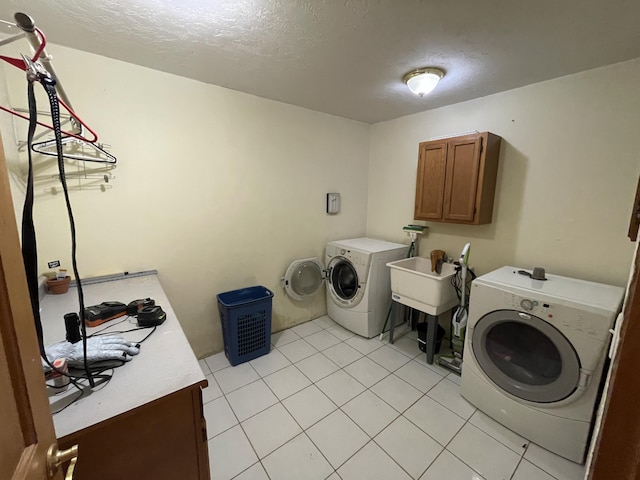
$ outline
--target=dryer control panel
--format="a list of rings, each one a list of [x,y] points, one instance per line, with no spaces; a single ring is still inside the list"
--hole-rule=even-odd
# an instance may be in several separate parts
[[[596,338],[603,338],[607,336],[609,324],[600,317],[594,315],[586,311],[582,311],[559,304],[549,303],[548,299],[537,299],[533,296],[529,297],[525,297],[508,292],[503,292],[503,303],[506,308],[522,311],[536,316],[553,324],[574,330]]]
[[[368,261],[369,255],[363,252],[359,251],[352,251],[352,250],[333,245],[328,245],[326,249],[326,256],[330,259],[336,256],[340,256],[350,261],[353,265],[360,266],[366,266]]]
[[[551,307],[551,304],[532,298],[526,298],[508,292],[504,292],[504,304],[511,308],[524,310],[538,316],[545,316]]]

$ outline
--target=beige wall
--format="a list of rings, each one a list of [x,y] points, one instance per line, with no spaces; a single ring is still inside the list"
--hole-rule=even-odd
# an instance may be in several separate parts
[[[323,292],[309,303],[298,304],[287,299],[278,282],[291,259],[322,255],[327,240],[365,235],[409,243],[401,228],[412,221],[418,142],[437,136],[469,130],[488,130],[503,137],[494,220],[490,226],[465,226],[430,223],[431,231],[421,242],[422,256],[439,247],[456,257],[466,240],[472,243],[471,262],[480,274],[507,263],[529,268],[541,264],[548,272],[625,285],[634,246],[626,238],[626,230],[639,170],[640,101],[635,80],[640,76],[640,59],[370,126],[209,85],[54,45],[56,67],[79,113],[96,129],[120,160],[111,184],[70,181],[79,237],[79,267],[84,277],[117,272],[156,269],[198,357],[222,348],[215,293],[261,283],[274,291],[274,331],[320,316],[326,311]],[[52,161],[39,159],[36,186],[40,265],[57,258],[70,268],[68,226],[59,189],[53,192]],[[17,211],[22,204],[24,159],[18,164],[11,124],[5,114],[0,125],[10,160]],[[23,76],[5,68],[12,104],[25,107]],[[342,213],[336,217],[324,214],[324,194],[330,191],[342,192]]]
[[[9,182],[12,194],[13,204],[17,219],[20,220],[25,194],[26,162],[21,162],[19,155],[16,138],[14,125],[12,116],[0,111],[0,132],[2,136],[3,148],[9,176]],[[11,104],[6,83],[3,80],[0,84],[0,105],[7,106]],[[0,78],[2,78],[2,66],[0,66]]]
[[[56,68],[77,112],[109,143],[119,160],[114,179],[104,191],[83,181],[83,189],[71,191],[78,232],[78,263],[82,277],[119,272],[158,269],[162,283],[198,357],[222,349],[216,293],[262,283],[275,292],[273,327],[275,331],[326,313],[324,291],[309,303],[295,304],[286,297],[278,282],[290,262],[296,258],[322,256],[326,240],[359,236],[365,234],[369,129],[368,125],[272,101],[62,47],[50,46]],[[46,262],[58,258],[70,269],[70,240],[62,194],[51,194],[52,181],[42,169],[53,161],[39,159],[36,212],[40,267],[46,271]],[[25,83],[22,74],[6,71],[13,105],[25,106]],[[325,193],[342,193],[342,213],[332,217],[325,214]],[[76,189],[79,182],[69,182]]]
[[[470,262],[481,274],[505,264],[528,268],[543,266],[548,272],[619,285],[626,285],[633,248],[626,234],[640,166],[640,96],[638,90],[640,64],[637,60],[581,73],[374,125],[371,130],[367,235],[394,240],[403,240],[402,226],[413,221],[418,144],[433,137],[471,130],[490,131],[503,137],[493,220],[493,224],[482,226],[451,225],[431,222],[429,234],[421,242],[421,256],[427,256],[432,249],[442,249],[457,257],[465,242],[471,242]]]

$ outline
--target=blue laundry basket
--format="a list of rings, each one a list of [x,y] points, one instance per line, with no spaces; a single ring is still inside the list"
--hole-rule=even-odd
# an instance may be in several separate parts
[[[273,293],[264,286],[255,286],[247,288],[221,293],[217,297],[223,335],[225,354],[232,366],[246,362],[269,353],[270,349],[272,306]]]

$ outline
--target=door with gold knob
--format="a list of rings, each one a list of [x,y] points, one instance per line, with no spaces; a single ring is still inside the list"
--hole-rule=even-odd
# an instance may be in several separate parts
[[[24,270],[1,138],[0,139],[0,413],[1,417],[0,438],[0,479],[26,480],[63,479],[63,475],[59,467],[53,468],[47,461],[47,453],[52,444],[57,451],[57,444],[39,356],[37,341]]]

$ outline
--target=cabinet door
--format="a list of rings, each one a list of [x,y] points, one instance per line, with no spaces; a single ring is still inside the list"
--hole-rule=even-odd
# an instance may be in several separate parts
[[[444,203],[443,220],[463,222],[473,222],[475,213],[482,137],[478,135],[471,135],[453,139],[449,141],[446,163],[446,175],[444,191]]]
[[[438,220],[442,219],[443,213],[443,196],[445,188],[445,179],[447,156],[447,141],[441,142],[427,142],[420,144],[417,178],[415,207],[414,218],[420,220]]]
[[[78,443],[80,453],[76,471],[76,479],[103,480],[210,480],[210,474],[207,435],[204,418],[200,385],[194,385],[151,402],[92,426],[59,439],[62,449]]]

